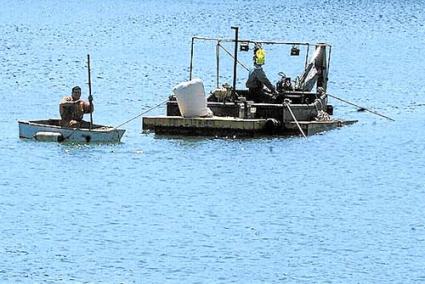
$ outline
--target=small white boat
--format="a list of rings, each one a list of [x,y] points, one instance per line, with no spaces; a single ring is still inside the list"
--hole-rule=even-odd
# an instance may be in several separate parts
[[[119,143],[125,131],[124,129],[117,129],[113,127],[95,124],[94,123],[91,130],[88,128],[89,124],[88,122],[83,122],[83,127],[75,128],[64,127],[60,125],[60,119],[50,119],[46,120],[18,121],[19,127],[19,134],[20,138],[33,139],[40,141],[71,142],[82,142]]]

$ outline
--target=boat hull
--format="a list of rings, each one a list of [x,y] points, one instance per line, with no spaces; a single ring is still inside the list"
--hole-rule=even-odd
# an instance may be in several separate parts
[[[333,113],[333,107],[327,103],[327,96],[314,93],[294,91],[285,93],[285,97],[291,103],[255,103],[251,101],[220,102],[210,101],[206,104],[214,114],[214,117],[182,117],[176,100],[168,100],[166,116],[143,117],[142,124],[143,130],[166,135],[188,135],[230,137],[250,137],[275,135],[282,136],[305,135],[312,135],[355,123],[357,120],[337,120],[330,117]],[[242,94],[245,91],[237,91]]]
[[[116,129],[110,126],[94,125],[91,130],[84,128],[70,128],[59,126],[59,120],[55,119],[50,119],[48,120],[26,121],[18,121],[19,127],[19,137],[26,139],[34,139],[42,141],[74,142],[93,143],[119,143],[125,131],[122,129]],[[49,135],[50,132],[52,140],[46,139]],[[43,136],[43,139],[38,138]]]
[[[150,131],[162,135],[176,135],[199,136],[230,137],[249,137],[268,136],[272,135],[279,136],[297,136],[302,134],[295,122],[287,122],[282,125],[270,123],[272,121],[268,119],[245,119],[229,117],[219,117],[203,118],[199,117],[193,118],[186,118],[179,116],[147,116],[142,118],[143,131]],[[330,120],[326,121],[300,121],[299,124],[303,131],[308,136],[338,128],[346,125],[350,125],[356,122],[356,120]]]

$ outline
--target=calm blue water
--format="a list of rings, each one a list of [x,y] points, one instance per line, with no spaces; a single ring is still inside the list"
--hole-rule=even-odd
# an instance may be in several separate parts
[[[2,1],[0,12],[0,80],[1,84],[0,147],[0,283],[51,283],[65,282],[94,283],[425,283],[425,178],[424,85],[425,3],[420,1],[178,1],[88,1]],[[227,139],[167,138],[141,133],[140,119],[129,123],[121,145],[71,145],[18,140],[17,120],[58,117],[58,101],[76,85],[83,86],[83,97],[87,97],[85,60],[88,52],[92,58],[95,122],[116,125],[167,98],[173,86],[188,78],[190,36],[195,35],[232,37],[231,24],[240,26],[241,38],[292,40],[329,43],[333,45],[329,90],[333,94],[372,108],[396,119],[394,123],[334,101],[335,117],[360,120],[356,125],[307,138],[236,140]],[[197,47],[194,75],[204,79],[208,90],[214,87],[214,45],[202,44]],[[271,79],[277,80],[277,71],[284,71],[293,76],[298,75],[288,59],[270,48],[265,68]],[[231,61],[223,62],[222,82],[231,82]],[[240,86],[245,81],[246,72],[240,68]],[[150,114],[165,113],[163,106]],[[249,56],[241,57],[249,65]]]

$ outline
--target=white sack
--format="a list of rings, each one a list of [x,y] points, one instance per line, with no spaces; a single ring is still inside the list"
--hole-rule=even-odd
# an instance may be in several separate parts
[[[181,115],[184,117],[212,116],[213,114],[211,110],[207,106],[207,104],[204,87],[202,80],[198,79],[194,79],[187,82],[183,82],[179,84],[173,88],[173,92],[177,100],[178,105]]]

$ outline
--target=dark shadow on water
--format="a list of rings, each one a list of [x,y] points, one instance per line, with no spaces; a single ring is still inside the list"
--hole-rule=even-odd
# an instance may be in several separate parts
[[[142,135],[149,136],[153,136],[154,139],[163,140],[171,140],[191,142],[217,141],[234,141],[238,142],[243,141],[262,141],[267,140],[265,141],[272,140],[284,140],[302,138],[301,136],[288,136],[266,135],[260,135],[253,137],[247,137],[245,136],[239,137],[235,135],[230,137],[228,136],[216,136],[184,135],[170,135],[162,134],[146,133],[142,133]]]
[[[232,137],[198,136],[174,135],[170,135],[156,134],[151,132],[149,133],[144,132],[140,135],[147,137],[150,137],[159,142],[168,142],[182,146],[186,147],[187,146],[215,145],[213,148],[218,145],[247,145],[252,144],[259,145],[261,149],[265,144],[272,144],[277,142],[290,143],[301,143],[303,144],[309,140],[299,136],[269,136],[265,135],[253,137]]]

